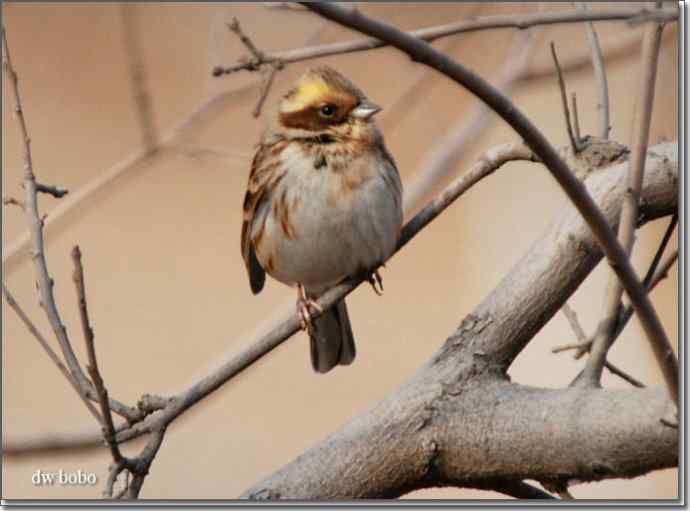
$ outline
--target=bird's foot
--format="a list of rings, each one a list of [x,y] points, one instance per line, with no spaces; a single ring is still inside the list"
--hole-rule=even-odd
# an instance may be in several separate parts
[[[372,287],[375,293],[380,296],[383,294],[383,290],[382,279],[380,274],[377,269],[368,275],[367,280]]]
[[[297,312],[300,319],[300,324],[302,329],[308,332],[309,336],[313,334],[313,329],[311,312],[310,308],[322,314],[323,310],[314,300],[307,297],[306,291],[302,285],[298,285],[298,289]]]

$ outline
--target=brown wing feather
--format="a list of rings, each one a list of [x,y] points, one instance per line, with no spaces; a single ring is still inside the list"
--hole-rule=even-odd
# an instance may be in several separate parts
[[[258,261],[252,237],[252,226],[255,221],[265,222],[265,218],[255,218],[261,212],[263,203],[271,198],[273,190],[285,173],[278,171],[280,147],[280,140],[270,144],[262,143],[258,148],[253,160],[243,207],[243,221],[241,235],[241,250],[248,274],[252,293],[257,294],[262,290],[265,283],[265,270]]]

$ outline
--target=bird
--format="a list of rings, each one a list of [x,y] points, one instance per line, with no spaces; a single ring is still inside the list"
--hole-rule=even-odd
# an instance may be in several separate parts
[[[316,373],[325,373],[338,365],[350,365],[356,356],[355,342],[344,298],[325,311],[314,300],[327,289],[352,276],[366,277],[379,295],[383,288],[378,269],[395,251],[402,225],[402,182],[395,163],[374,120],[381,107],[369,100],[361,90],[342,74],[327,65],[306,71],[281,98],[270,114],[254,155],[243,204],[243,220],[241,232],[241,250],[252,292],[256,295],[263,289],[267,273],[276,280],[298,290],[297,307],[301,326],[309,335],[311,364]],[[322,313],[312,319],[313,311]]]

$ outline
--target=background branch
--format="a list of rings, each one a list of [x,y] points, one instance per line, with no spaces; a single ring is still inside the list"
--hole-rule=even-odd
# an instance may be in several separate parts
[[[407,33],[411,36],[429,42],[452,35],[483,30],[511,28],[521,30],[536,26],[578,22],[586,20],[626,20],[637,19],[652,13],[667,21],[678,19],[676,10],[666,9],[657,12],[644,8],[629,9],[601,10],[583,13],[573,10],[523,15],[496,15],[415,30]],[[351,41],[314,46],[263,54],[265,61],[269,62],[275,60],[288,64],[317,58],[380,48],[391,44],[377,39],[359,39]],[[217,66],[213,71],[214,77],[244,70],[253,71],[257,67],[250,62],[242,62],[228,67]]]

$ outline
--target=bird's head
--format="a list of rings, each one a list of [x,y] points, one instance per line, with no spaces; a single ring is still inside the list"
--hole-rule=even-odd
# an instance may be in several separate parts
[[[373,139],[377,132],[372,117],[382,109],[368,100],[362,91],[338,72],[328,67],[320,67],[309,70],[301,77],[293,88],[284,95],[279,105],[277,116],[277,123],[281,133],[291,138],[321,138],[337,140],[362,140]]]

